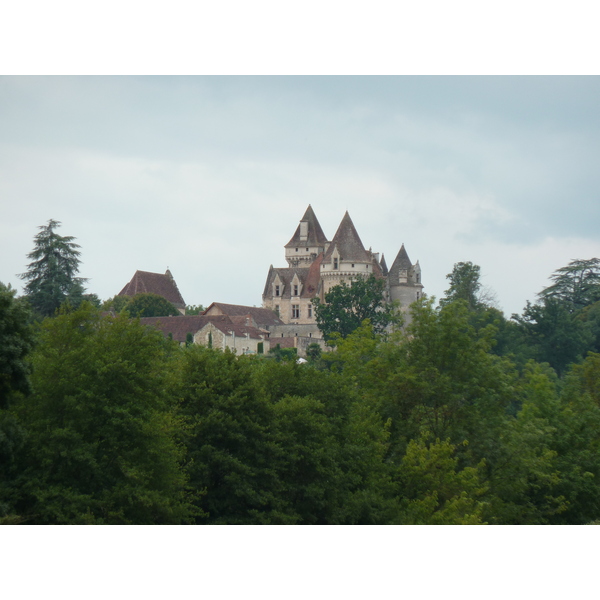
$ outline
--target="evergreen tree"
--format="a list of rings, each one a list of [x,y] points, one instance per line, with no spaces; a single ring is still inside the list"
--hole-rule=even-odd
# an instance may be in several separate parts
[[[556,270],[550,278],[554,283],[537,294],[543,299],[553,298],[566,304],[571,311],[579,309],[592,304],[600,299],[600,259],[594,258],[586,260],[577,259],[572,261],[566,266]]]
[[[60,222],[50,219],[46,226],[39,226],[40,232],[34,237],[35,249],[26,256],[33,261],[27,265],[28,271],[18,276],[26,281],[25,290],[26,295],[34,310],[42,316],[52,316],[63,303],[68,301],[75,306],[79,305],[83,299],[85,278],[75,277],[79,270],[80,260],[80,252],[73,236],[60,236],[54,231],[60,226]]]

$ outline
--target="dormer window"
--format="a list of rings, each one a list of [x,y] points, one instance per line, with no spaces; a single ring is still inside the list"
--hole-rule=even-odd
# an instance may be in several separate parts
[[[275,296],[278,297],[280,296],[280,287],[279,285],[275,285]]]
[[[294,296],[298,296],[299,294],[299,286],[296,284],[294,284],[293,287],[293,294]]]
[[[334,257],[333,260],[333,268],[334,270],[338,270],[339,266],[338,262],[338,258],[336,257]]]

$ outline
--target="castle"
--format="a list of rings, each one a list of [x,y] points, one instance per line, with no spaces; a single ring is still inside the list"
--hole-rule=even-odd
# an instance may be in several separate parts
[[[272,347],[296,348],[299,356],[304,356],[310,344],[317,343],[324,349],[325,342],[317,325],[312,300],[317,297],[323,302],[327,293],[333,286],[372,275],[385,280],[386,299],[391,302],[397,301],[402,311],[406,312],[410,304],[421,297],[423,288],[419,263],[412,264],[403,244],[389,271],[383,255],[365,249],[348,212],[344,216],[332,240],[328,241],[310,204],[294,234],[285,247],[285,256],[289,267],[277,268],[270,266],[262,298],[262,308],[227,304],[214,302],[199,316],[185,316],[185,303],[169,270],[164,274],[136,271],[132,279],[120,292],[119,296],[133,296],[140,293],[155,293],[169,300],[183,316],[141,318],[141,323],[158,328],[165,335],[183,344],[191,340],[195,343],[223,349],[229,348],[241,354],[267,353]]]
[[[285,324],[271,333],[271,337],[281,335],[281,337],[296,336],[315,338],[322,337],[317,327],[312,302],[313,298],[319,298],[322,302],[330,288],[341,283],[372,275],[386,280],[386,296],[389,301],[398,301],[402,311],[406,312],[410,304],[422,296],[421,270],[418,262],[412,265],[403,244],[390,269],[387,268],[384,256],[365,249],[348,212],[344,216],[332,240],[328,241],[311,206],[309,205],[294,234],[285,247],[285,256],[289,267],[279,268],[270,267],[263,293],[263,307],[273,310]]]

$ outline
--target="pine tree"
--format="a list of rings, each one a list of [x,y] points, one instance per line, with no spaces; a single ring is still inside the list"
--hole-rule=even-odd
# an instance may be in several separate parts
[[[46,226],[39,226],[40,232],[34,237],[35,249],[26,256],[33,261],[27,265],[28,271],[18,276],[27,282],[24,289],[27,297],[34,310],[43,316],[52,316],[62,303],[68,301],[77,306],[83,298],[84,290],[83,284],[88,280],[76,276],[79,270],[80,260],[80,252],[73,236],[60,236],[54,230],[60,226],[60,222],[50,219]]]

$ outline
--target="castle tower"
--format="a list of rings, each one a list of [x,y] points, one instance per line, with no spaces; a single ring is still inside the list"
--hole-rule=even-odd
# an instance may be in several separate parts
[[[381,275],[379,264],[373,254],[365,249],[347,210],[336,232],[324,255],[321,266],[321,278],[323,283],[321,296],[325,295],[331,287],[338,285],[344,281],[349,282],[359,277],[367,277],[372,274]]]
[[[387,277],[389,297],[391,301],[399,301],[402,309],[405,312],[410,304],[422,297],[423,284],[421,282],[421,269],[418,261],[413,265],[410,260],[403,244],[388,273]]]
[[[292,238],[285,246],[285,257],[290,267],[309,267],[319,254],[325,251],[328,242],[322,229],[310,204],[309,205],[296,230]]]

